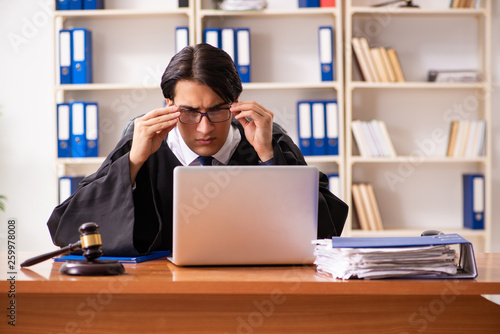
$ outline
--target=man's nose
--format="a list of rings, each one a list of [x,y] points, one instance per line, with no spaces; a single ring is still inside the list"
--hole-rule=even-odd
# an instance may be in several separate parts
[[[197,130],[202,133],[206,133],[210,132],[213,128],[214,126],[212,122],[211,123],[205,113],[204,116],[203,115],[199,124],[198,122],[198,125]]]

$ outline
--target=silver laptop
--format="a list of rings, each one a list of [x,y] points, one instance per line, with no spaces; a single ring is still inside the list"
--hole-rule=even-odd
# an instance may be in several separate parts
[[[183,266],[198,265],[267,265],[308,264],[314,261],[312,240],[317,239],[318,183],[318,168],[310,166],[219,166],[205,167],[178,167],[174,170],[173,231],[173,245],[171,261],[175,264]]]

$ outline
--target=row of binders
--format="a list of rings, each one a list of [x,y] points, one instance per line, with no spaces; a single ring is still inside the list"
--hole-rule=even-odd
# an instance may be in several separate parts
[[[375,47],[370,47],[365,37],[352,37],[352,47],[362,75],[364,80],[368,82],[405,82],[405,78],[396,52],[393,48]]]
[[[298,0],[298,2],[299,8],[303,8],[326,7],[335,7],[335,0]]]
[[[478,8],[480,0],[451,0],[450,7],[451,8]]]
[[[226,27],[222,28],[204,28],[204,42],[211,45],[222,49],[228,53],[236,64],[241,79],[243,83],[247,83],[251,82],[251,77],[250,73],[251,67],[251,53],[250,32],[249,28],[237,28]],[[319,26],[318,31],[319,57],[321,76],[321,81],[334,81],[334,63],[333,30],[332,26]],[[187,27],[179,27],[176,33],[180,36],[175,38],[179,41],[179,46],[186,45]]]
[[[396,157],[396,152],[393,145],[384,122],[379,120],[364,121],[358,120],[353,120],[351,124],[351,129],[358,148],[359,152],[362,157]]]
[[[250,28],[234,28],[226,27],[224,28],[206,28],[204,31],[204,42],[213,46],[224,50],[231,56],[238,70],[242,82],[247,83],[251,82],[250,68],[251,64],[250,39]]]
[[[471,121],[463,120],[458,121],[452,121],[450,127],[449,138],[446,156],[451,157],[464,157],[468,158],[475,157],[479,157],[484,155],[485,145],[486,123],[484,120],[475,120]]]
[[[75,101],[70,103],[61,103],[57,105],[57,126],[58,158],[69,158],[98,157],[99,125],[99,119],[98,104],[94,102]]]
[[[339,155],[339,112],[336,100],[328,100],[326,101],[298,101],[297,106],[297,110],[299,147],[303,155]]]
[[[84,28],[75,28],[73,29],[63,29],[59,31],[59,60],[60,84],[83,84],[92,83],[93,79],[92,60],[92,32]]]
[[[104,0],[56,0],[56,10],[91,10],[104,9]]]
[[[383,224],[377,200],[376,199],[373,186],[369,183],[354,183],[352,186],[352,193],[353,201],[359,224],[359,228],[362,230],[383,230]]]

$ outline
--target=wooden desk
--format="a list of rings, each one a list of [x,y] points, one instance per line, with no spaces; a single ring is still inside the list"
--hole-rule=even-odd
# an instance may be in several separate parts
[[[7,325],[9,281],[0,281],[1,320],[0,333],[99,333],[287,333],[476,333],[500,333],[500,307],[480,295],[485,294],[500,294],[500,254],[477,254],[479,277],[474,280],[364,280],[334,281],[317,275],[313,266],[198,268],[180,268],[163,259],[132,265],[126,264],[126,275],[110,277],[79,277],[60,275],[60,265],[49,261],[18,271],[15,284],[16,328]],[[18,261],[23,261],[30,256],[19,256]],[[5,273],[5,262],[0,262]]]

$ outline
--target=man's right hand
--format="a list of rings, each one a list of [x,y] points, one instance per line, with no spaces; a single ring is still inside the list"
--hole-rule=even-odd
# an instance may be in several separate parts
[[[176,106],[168,106],[168,107],[156,109],[135,120],[134,123],[134,130],[131,150],[129,155],[130,173],[132,184],[135,182],[135,179],[141,167],[149,157],[149,156],[157,151],[166,135],[176,126],[180,113]]]

